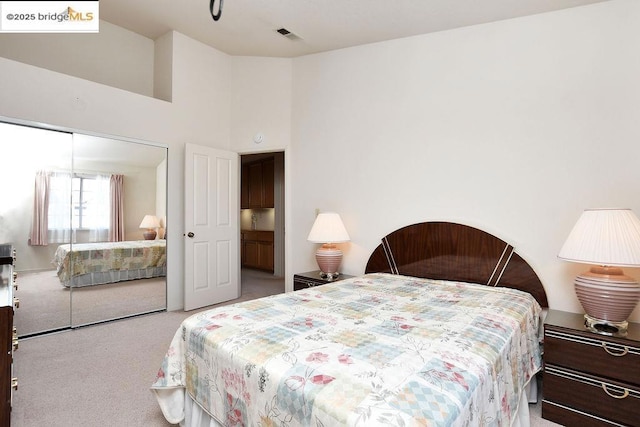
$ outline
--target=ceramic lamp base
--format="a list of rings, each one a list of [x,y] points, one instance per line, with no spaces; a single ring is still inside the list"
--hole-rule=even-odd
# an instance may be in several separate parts
[[[339,272],[331,273],[325,273],[321,271],[320,273],[320,277],[329,281],[331,281],[338,278],[340,274]]]
[[[627,321],[619,322],[613,322],[595,318],[586,314],[584,315],[585,321],[585,327],[592,332],[604,335],[613,336],[626,336],[627,333],[628,323]]]
[[[323,277],[331,279],[336,278],[339,274],[338,269],[340,265],[343,255],[342,251],[332,244],[323,244],[316,252],[316,260],[320,269],[322,278]]]
[[[585,311],[585,326],[592,332],[608,335],[624,336],[627,331],[627,319],[631,314],[640,299],[640,285],[632,278],[623,274],[622,269],[607,267],[592,267],[590,271],[577,276],[574,283],[576,294]]]
[[[148,230],[142,233],[145,240],[153,240],[156,238],[157,234],[157,232],[153,230]]]

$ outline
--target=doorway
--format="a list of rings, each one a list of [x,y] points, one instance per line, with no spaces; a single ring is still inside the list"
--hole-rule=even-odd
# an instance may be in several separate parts
[[[241,205],[240,214],[241,282],[242,299],[252,294],[263,296],[285,292],[285,231],[284,227],[285,197],[284,151],[241,155]]]

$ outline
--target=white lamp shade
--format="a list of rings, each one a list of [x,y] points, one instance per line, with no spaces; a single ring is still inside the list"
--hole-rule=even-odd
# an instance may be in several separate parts
[[[309,234],[307,240],[314,243],[336,243],[345,242],[351,240],[338,213],[328,212],[318,214]]]
[[[584,211],[578,220],[560,251],[557,257],[567,261],[607,266],[628,267],[640,267],[640,219],[629,209],[589,209]]]
[[[160,222],[156,216],[152,215],[145,215],[145,216],[140,224],[139,228],[148,229],[159,228],[160,226]]]

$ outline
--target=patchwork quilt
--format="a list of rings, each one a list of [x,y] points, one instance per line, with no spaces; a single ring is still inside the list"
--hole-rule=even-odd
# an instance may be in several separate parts
[[[118,282],[119,281],[166,276],[166,240],[141,240],[133,241],[87,243],[59,245],[55,253],[53,262],[57,269],[57,274],[61,283],[67,287],[75,287]]]
[[[541,367],[541,355],[537,336],[541,308],[531,295],[517,290],[384,274],[370,274],[304,290],[216,308],[196,314],[185,320],[176,333],[152,386],[168,421],[178,422],[183,410],[175,399],[169,401],[161,398],[160,390],[186,390],[189,396],[220,423],[231,426],[323,426],[348,425],[509,426],[515,415],[523,388]]]

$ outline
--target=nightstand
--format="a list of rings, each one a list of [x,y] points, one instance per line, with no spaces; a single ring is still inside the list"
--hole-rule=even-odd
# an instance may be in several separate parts
[[[626,337],[605,336],[591,332],[585,328],[583,315],[550,310],[544,324],[544,366],[542,414],[543,418],[565,425],[598,426],[605,425],[618,426],[623,425],[640,426],[640,324],[630,322]]]
[[[320,270],[310,271],[311,272],[299,273],[294,275],[294,291],[295,291],[334,282],[354,277],[354,276],[344,274],[340,274],[338,277],[331,280],[320,277]]]

